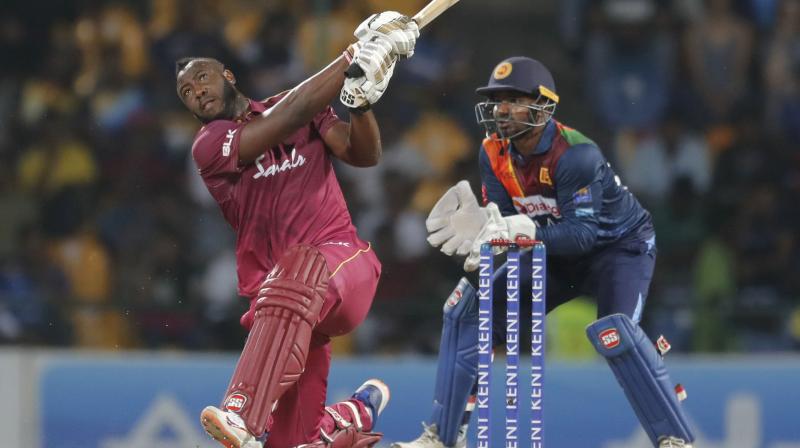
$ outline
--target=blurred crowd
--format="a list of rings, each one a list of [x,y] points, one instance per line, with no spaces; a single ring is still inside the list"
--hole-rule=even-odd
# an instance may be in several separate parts
[[[623,181],[654,214],[659,256],[644,323],[649,332],[666,333],[677,350],[696,352],[800,350],[800,213],[791,200],[800,196],[800,0],[630,0],[494,1],[492,10],[465,0],[424,31],[414,57],[400,63],[386,95],[375,108],[385,145],[380,166],[366,170],[336,165],[359,234],[371,241],[383,263],[383,275],[371,316],[353,336],[338,340],[336,350],[352,353],[431,353],[438,348],[442,303],[462,273],[459,264],[427,246],[424,218],[444,189],[464,177],[478,190],[477,151],[482,137],[473,117],[474,88],[484,83],[497,61],[518,54],[538,58],[552,69],[562,101],[555,117],[596,140]],[[237,296],[233,234],[197,175],[188,150],[200,123],[184,110],[175,93],[174,61],[185,56],[215,56],[237,75],[239,89],[252,98],[263,98],[293,86],[335,58],[352,39],[352,30],[370,13],[390,9],[413,14],[425,0],[134,0],[124,1],[58,2],[40,9],[18,1],[5,3],[0,15],[0,53],[6,61],[0,83],[0,343],[70,347],[220,350],[241,349],[244,334],[237,322],[247,303]],[[586,322],[562,313],[560,321],[580,334]],[[591,317],[592,309],[577,304],[565,312]]]

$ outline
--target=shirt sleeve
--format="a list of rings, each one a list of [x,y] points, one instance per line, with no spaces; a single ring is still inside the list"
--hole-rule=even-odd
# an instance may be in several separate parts
[[[479,158],[479,166],[482,186],[481,189],[483,202],[484,206],[490,202],[494,202],[498,207],[503,216],[509,216],[518,214],[517,210],[514,208],[512,200],[505,188],[499,180],[491,167],[491,163],[484,147],[481,146]]]
[[[199,131],[192,148],[192,155],[202,177],[208,179],[231,174],[239,174],[244,168],[239,165],[239,147],[241,131],[245,124],[226,120],[216,120],[206,125]]]
[[[317,129],[319,136],[324,136],[330,128],[336,124],[341,121],[337,114],[335,112],[333,108],[329,105],[321,112],[316,115],[313,120],[313,126]]]
[[[587,252],[593,248],[597,238],[598,226],[603,198],[602,177],[602,168],[606,162],[598,147],[587,143],[574,146],[565,152],[559,160],[555,171],[554,182],[556,188],[557,204],[563,219],[556,224],[537,229],[537,238],[547,245],[549,253],[556,255],[579,255]]]

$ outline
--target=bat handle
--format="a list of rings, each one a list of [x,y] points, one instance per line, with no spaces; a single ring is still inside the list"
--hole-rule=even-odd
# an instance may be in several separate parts
[[[347,70],[345,72],[345,76],[348,78],[358,78],[364,76],[365,74],[364,70],[358,65],[355,63],[351,63]]]

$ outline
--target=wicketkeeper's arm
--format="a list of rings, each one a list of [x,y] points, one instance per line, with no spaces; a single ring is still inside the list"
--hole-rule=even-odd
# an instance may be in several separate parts
[[[597,237],[603,197],[602,172],[608,165],[597,147],[589,143],[575,146],[562,156],[553,177],[556,189],[557,203],[562,219],[558,223],[540,228],[537,233],[537,238],[545,243],[550,255],[576,255],[588,252],[594,247]]]

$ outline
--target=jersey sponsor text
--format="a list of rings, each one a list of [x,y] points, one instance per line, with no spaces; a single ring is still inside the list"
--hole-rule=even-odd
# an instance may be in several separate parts
[[[512,198],[513,203],[518,212],[526,215],[532,218],[540,217],[550,215],[557,219],[562,218],[555,198],[548,198],[541,195],[532,195],[534,196],[523,197],[516,197]]]
[[[304,165],[306,161],[305,157],[296,153],[296,149],[292,148],[290,159],[283,160],[283,162],[277,162],[267,166],[262,165],[261,162],[265,156],[263,155],[256,160],[255,163],[258,172],[253,175],[254,180],[255,179],[272,176]]]

